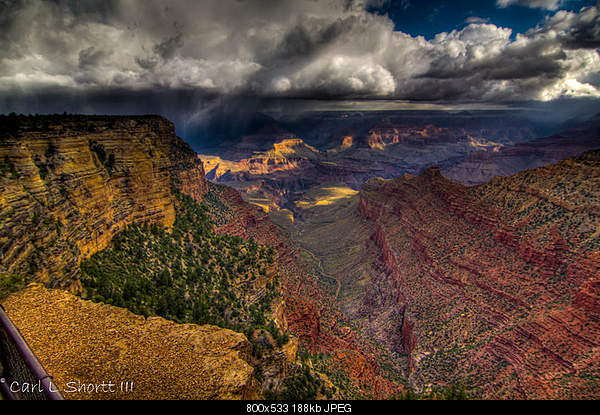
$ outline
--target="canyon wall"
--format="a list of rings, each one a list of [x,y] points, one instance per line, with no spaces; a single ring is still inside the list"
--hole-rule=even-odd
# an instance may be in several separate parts
[[[328,356],[327,372],[334,372],[344,379],[349,380],[350,385],[341,397],[386,399],[396,395],[403,389],[399,383],[386,377],[379,360],[378,351],[372,341],[366,338],[355,328],[351,328],[346,316],[338,309],[335,298],[323,291],[317,276],[308,269],[302,259],[301,249],[290,238],[286,231],[269,220],[269,216],[262,209],[244,202],[239,193],[230,188],[209,183],[209,195],[216,192],[231,210],[235,220],[216,228],[218,233],[239,236],[245,239],[252,238],[260,243],[267,244],[275,248],[277,255],[278,270],[281,276],[282,306],[285,328],[299,338],[304,349],[315,355],[323,355]],[[315,365],[315,370],[320,371],[322,367]]]
[[[134,222],[160,223],[166,226],[172,225],[175,219],[174,202],[171,189],[172,185],[199,201],[206,191],[206,182],[202,165],[191,148],[175,135],[174,125],[164,118],[153,116],[127,117],[73,116],[46,116],[32,117],[18,116],[3,120],[3,129],[0,133],[0,247],[1,255],[0,272],[8,274],[20,274],[27,282],[39,281],[51,286],[79,290],[79,262],[107,246],[114,234]]]
[[[442,167],[443,175],[455,181],[467,185],[475,185],[485,183],[497,176],[509,176],[521,171],[549,165],[568,158],[575,157],[587,151],[594,150],[600,148],[600,117],[595,117],[588,121],[554,135],[524,142],[520,142],[515,145],[496,148],[492,151],[478,151],[470,154],[462,160],[452,163],[446,163]]]
[[[451,383],[464,383],[476,396],[490,398],[591,398],[599,395],[600,356],[598,339],[600,334],[600,196],[597,179],[600,175],[600,152],[596,151],[546,167],[505,178],[496,178],[486,185],[470,188],[453,183],[442,176],[439,169],[431,168],[421,175],[392,180],[371,179],[363,188],[358,209],[361,215],[373,223],[373,238],[388,276],[388,286],[392,287],[403,310],[399,327],[398,352],[408,355],[411,371],[411,382],[420,388]]]

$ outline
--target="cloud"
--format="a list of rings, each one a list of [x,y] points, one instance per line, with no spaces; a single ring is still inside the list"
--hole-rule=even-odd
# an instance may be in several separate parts
[[[372,8],[373,9],[380,9],[393,2],[396,7],[406,10],[411,6],[411,0],[365,0],[360,6],[366,9]]]
[[[537,8],[549,10],[558,10],[560,6],[564,3],[564,0],[497,0],[496,3],[498,7],[505,8],[510,6],[515,5],[531,8]]]
[[[564,47],[571,49],[596,49],[600,48],[600,17],[598,7],[587,7],[581,9],[579,13],[564,11],[560,11],[548,19],[543,27],[536,32],[553,32],[558,33],[559,38]],[[532,29],[531,34],[537,31]]]
[[[221,96],[234,95],[262,98],[402,99],[407,100],[483,101],[549,100],[567,96],[598,97],[600,65],[597,49],[600,45],[598,7],[583,8],[579,13],[559,11],[525,34],[513,35],[511,29],[488,24],[486,20],[472,17],[464,29],[438,34],[432,41],[397,31],[389,17],[369,12],[369,7],[380,7],[386,2],[365,0],[244,0],[163,1],[157,0],[104,1],[34,0],[0,0],[0,108],[20,96],[63,93],[75,94],[143,94],[153,91],[188,91],[190,96]],[[526,2],[554,7],[552,2]]]
[[[465,19],[465,23],[470,24],[486,24],[490,22],[490,19],[488,18],[483,18],[475,16],[470,16]]]

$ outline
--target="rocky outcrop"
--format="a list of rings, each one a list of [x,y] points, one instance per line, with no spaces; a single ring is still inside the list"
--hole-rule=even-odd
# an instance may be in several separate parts
[[[384,121],[377,125],[368,132],[364,139],[365,143],[369,148],[383,150],[389,146],[397,144],[436,144],[448,142],[455,143],[461,141],[468,142],[475,146],[494,146],[493,141],[498,142],[494,145],[499,147],[499,143],[505,143],[519,141],[533,137],[534,131],[531,127],[518,122],[513,127],[499,126],[492,123],[486,126],[477,125],[476,121],[473,125],[456,125],[412,124],[388,122]]]
[[[273,144],[270,150],[256,153],[252,156],[238,161],[232,160],[225,160],[218,156],[202,155],[198,156],[203,160],[205,166],[208,180],[217,182],[250,180],[252,176],[258,177],[296,170],[305,170],[313,167],[311,161],[320,157],[319,151],[303,142],[303,140],[297,138],[295,139],[287,139]]]
[[[208,156],[200,156],[206,168],[208,179],[216,182],[229,181],[243,181],[248,179],[252,176],[258,176],[267,175],[299,169],[303,169],[308,167],[308,161],[301,158],[284,158],[256,157],[235,162],[221,159],[220,157]]]
[[[33,284],[24,290],[7,298],[4,304],[8,314],[67,399],[252,399],[259,396],[259,390],[250,361],[251,345],[244,335],[213,326],[181,325],[156,317],[146,319],[123,309],[82,300],[64,291],[47,289],[41,285]],[[121,382],[132,382],[132,390],[121,390]],[[102,383],[115,385],[97,388]]]
[[[469,154],[463,161],[444,167],[444,175],[453,180],[468,185],[474,185],[486,183],[494,177],[511,175],[527,169],[532,169],[554,163],[568,158],[577,156],[586,151],[593,150],[600,147],[600,126],[599,119],[597,118],[589,122],[555,135],[497,149],[493,151],[480,151]]]
[[[120,117],[66,116],[7,117],[14,125],[11,130],[3,130],[0,137],[0,158],[2,165],[0,180],[0,272],[23,275],[28,281],[40,281],[54,287],[69,287],[78,291],[79,261],[107,246],[114,235],[129,224],[137,222],[161,223],[166,226],[172,225],[175,219],[174,202],[171,186],[175,185],[183,192],[200,201],[207,189],[202,165],[191,148],[175,135],[173,123],[160,117]]]
[[[422,126],[398,125],[390,125],[385,123],[370,130],[365,140],[369,148],[384,150],[386,147],[394,144],[423,143],[430,143],[454,140],[462,138],[466,132],[462,129],[457,130],[453,129],[437,127],[433,125]]]
[[[448,169],[463,161],[468,154],[494,152],[506,145],[535,137],[535,129],[527,121],[495,116],[443,116],[439,119],[420,116],[413,118],[405,115],[398,117],[376,114],[369,116],[363,114],[357,119],[344,118],[335,121],[326,116],[333,124],[321,125],[317,131],[305,131],[305,140],[272,136],[278,140],[266,147],[248,154],[247,142],[242,140],[227,147],[209,150],[210,155],[202,155],[209,180],[234,187],[244,193],[245,199],[272,210],[290,209],[295,216],[303,216],[303,209],[296,206],[306,192],[325,183],[341,183],[357,191],[368,179],[375,177],[393,178],[407,173],[418,174],[433,164],[441,164]],[[321,128],[329,140],[318,138]],[[302,132],[307,126],[295,124]],[[328,130],[338,123],[342,123],[336,129]],[[308,142],[318,147],[313,147]]]
[[[348,136],[344,137],[341,144],[339,148],[339,151],[343,151],[353,147],[354,143],[354,138],[351,136]]]
[[[600,174],[600,152],[592,152],[554,165],[505,178],[497,178],[483,186],[468,188],[446,180],[437,168],[428,169],[423,175],[392,180],[371,180],[362,188],[359,213],[372,222],[373,237],[388,278],[386,285],[395,292],[396,302],[402,307],[399,351],[409,355],[412,383],[421,387],[431,384],[464,383],[478,396],[488,398],[591,398],[599,395],[597,379],[600,369],[597,337],[600,330],[598,291],[600,276],[600,244],[597,178]]]

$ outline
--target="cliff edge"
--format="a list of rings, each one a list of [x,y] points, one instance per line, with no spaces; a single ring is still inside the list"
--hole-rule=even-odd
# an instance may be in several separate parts
[[[75,292],[79,291],[80,261],[105,248],[116,233],[133,223],[157,223],[170,227],[175,219],[173,185],[199,202],[208,189],[202,165],[191,148],[175,135],[174,125],[163,117],[153,116],[119,117],[105,116],[65,116],[2,116],[0,133],[0,273],[21,275],[29,282],[42,282],[50,287],[70,288]]]

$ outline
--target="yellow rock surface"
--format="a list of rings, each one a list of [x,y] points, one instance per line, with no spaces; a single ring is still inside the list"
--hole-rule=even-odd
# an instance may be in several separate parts
[[[258,388],[253,376],[254,370],[248,361],[252,347],[244,335],[213,326],[181,325],[156,317],[147,319],[135,315],[124,309],[85,301],[64,291],[47,289],[38,284],[31,284],[24,290],[10,296],[4,303],[7,312],[67,399],[252,399],[258,397]],[[121,391],[121,382],[133,382],[133,391]],[[113,383],[114,387],[105,386],[96,392],[95,385]]]

